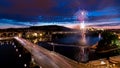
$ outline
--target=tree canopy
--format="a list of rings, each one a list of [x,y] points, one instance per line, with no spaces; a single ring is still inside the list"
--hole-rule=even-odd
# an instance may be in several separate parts
[[[101,34],[102,38],[101,40],[100,40],[96,49],[97,52],[106,51],[106,50],[111,51],[115,49],[116,48],[117,50],[120,46],[120,43],[118,39],[118,37],[115,33],[106,31],[105,31]]]

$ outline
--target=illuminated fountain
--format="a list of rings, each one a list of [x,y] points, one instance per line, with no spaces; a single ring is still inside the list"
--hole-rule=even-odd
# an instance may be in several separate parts
[[[78,58],[77,56],[78,60],[77,58],[78,62],[87,62],[89,58],[88,59],[89,51],[89,47],[87,46],[86,39],[86,34],[85,21],[87,17],[87,12],[85,11],[80,11],[78,12],[77,13],[77,17],[80,22],[80,28],[81,36],[79,49],[79,53],[77,54]]]
[[[84,21],[80,24],[81,34],[81,38],[80,42],[82,45],[86,45],[86,34],[85,36],[86,32]]]
[[[87,17],[87,12],[85,11],[81,11],[80,13],[80,17],[78,18],[80,21],[80,25],[81,35],[81,39],[80,43],[83,45],[86,45],[86,34],[85,36],[86,31],[85,24],[85,20]]]

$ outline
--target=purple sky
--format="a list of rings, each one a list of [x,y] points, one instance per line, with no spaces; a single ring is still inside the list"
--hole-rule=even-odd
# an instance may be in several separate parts
[[[90,24],[103,25],[111,25],[116,24],[116,25],[120,24],[120,0],[0,0],[0,25],[3,26],[28,26],[46,24],[53,24],[54,21],[54,24],[73,24],[78,23],[78,21],[75,14],[79,11],[83,10],[87,11],[87,18],[86,23]],[[112,24],[108,22],[114,22]],[[108,23],[101,23],[103,22],[107,22]],[[97,24],[98,23],[100,24]]]

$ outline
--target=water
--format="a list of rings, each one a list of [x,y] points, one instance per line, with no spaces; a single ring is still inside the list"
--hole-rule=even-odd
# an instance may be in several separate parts
[[[5,68],[9,68],[7,67],[12,68],[27,68],[25,67],[29,68],[30,63],[31,59],[31,57],[30,53],[19,44],[14,40],[3,40],[1,41],[0,42],[0,68],[2,67]]]
[[[66,36],[68,37],[61,38],[56,40],[56,43],[69,44],[71,44],[78,43],[76,44],[80,43],[81,45],[80,41],[80,37],[76,36]],[[86,45],[90,46],[95,44],[96,43],[100,40],[99,37],[95,36],[87,36],[86,39]]]
[[[93,58],[89,58],[89,50],[89,46],[93,46],[92,45],[97,43],[100,39],[96,36],[88,36],[86,37],[86,41],[87,43],[86,44],[88,47],[84,46],[86,47],[80,45],[82,45],[80,42],[80,37],[73,35],[75,36],[68,36],[57,39],[55,40],[57,41],[53,42],[58,44],[50,44],[46,42],[39,42],[38,45],[40,45],[45,48],[52,51],[54,50],[54,51],[63,55],[69,58],[79,62],[85,62],[83,61],[87,62],[87,61],[92,59]]]

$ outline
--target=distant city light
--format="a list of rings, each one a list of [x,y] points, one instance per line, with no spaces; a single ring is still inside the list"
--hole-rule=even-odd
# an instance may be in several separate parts
[[[19,54],[19,58],[20,57],[23,55]]]
[[[40,32],[40,36],[43,36],[42,32],[41,34]]]
[[[37,33],[33,33],[33,36],[37,37]]]
[[[16,52],[18,52],[18,49],[16,49]]]

